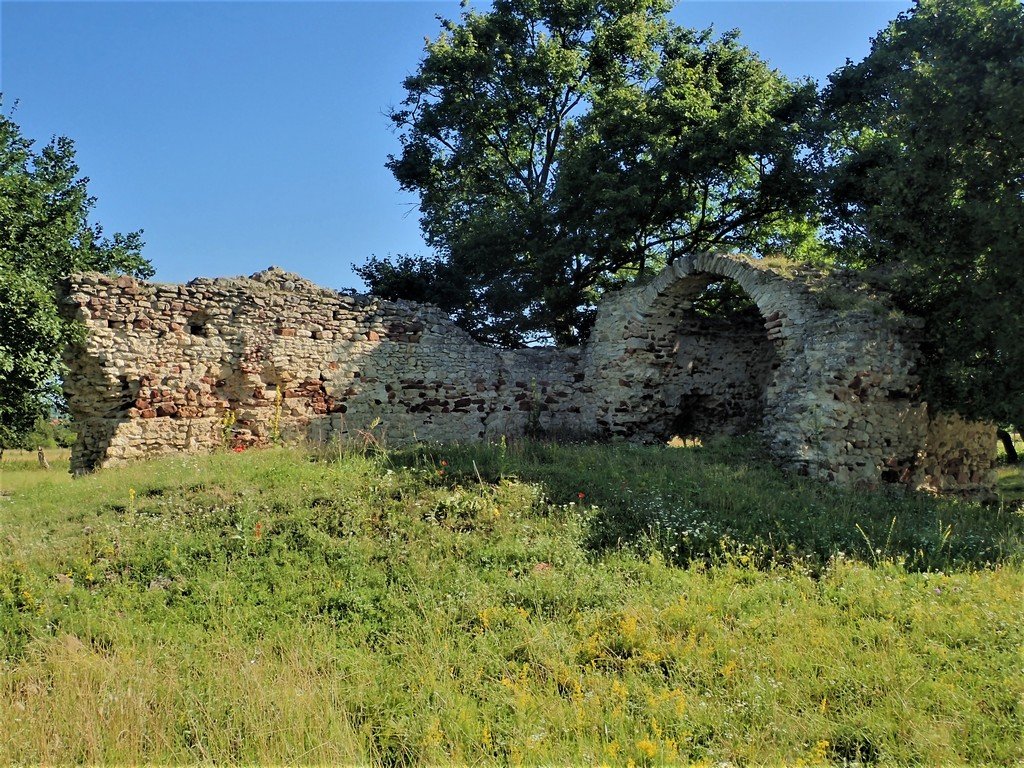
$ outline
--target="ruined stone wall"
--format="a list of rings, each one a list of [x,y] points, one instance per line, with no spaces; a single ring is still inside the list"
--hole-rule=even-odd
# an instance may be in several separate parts
[[[605,299],[584,354],[584,377],[590,389],[584,415],[606,431],[629,439],[658,440],[683,408],[700,408],[701,401],[676,400],[678,381],[686,381],[679,352],[695,360],[699,376],[702,355],[729,348],[720,341],[704,351],[694,347],[692,300],[713,280],[733,280],[755,303],[762,317],[765,343],[747,335],[748,350],[716,359],[710,376],[747,384],[740,392],[762,387],[763,410],[758,430],[782,465],[800,473],[835,482],[873,487],[889,482],[974,496],[989,494],[994,485],[995,441],[994,426],[932,416],[918,395],[916,322],[895,315],[883,300],[825,277],[785,275],[753,260],[705,253],[676,261],[648,284],[627,289]],[[699,423],[701,416],[682,413],[682,422]],[[728,424],[712,422],[713,431],[728,432]]]
[[[768,381],[778,361],[774,346],[769,340],[760,318],[696,316],[682,318],[672,337],[666,339],[674,355],[661,383],[659,401],[665,405],[649,428],[653,438],[667,440],[674,436],[699,435],[743,435],[758,430],[763,420]]]
[[[705,275],[688,284],[678,283],[662,305],[639,314],[635,305],[636,291],[627,291],[609,299],[602,308],[585,357],[586,380],[594,390],[588,415],[603,429],[626,438],[650,442],[664,442],[674,436],[744,434],[759,429],[767,406],[766,390],[773,370],[780,364],[775,349],[760,319],[707,317],[693,313],[691,301],[709,284]]]
[[[277,440],[342,438],[373,429],[374,438],[396,443],[414,440],[441,441],[477,440],[520,434],[532,426],[561,432],[577,429],[579,408],[572,401],[578,381],[578,351],[545,349],[507,351],[481,347],[436,308],[339,294],[273,268],[248,279],[195,280],[186,285],[165,285],[91,274],[75,277],[65,300],[65,309],[86,323],[88,333],[82,347],[70,351],[65,391],[81,435],[71,460],[76,471],[156,454],[264,444]]]
[[[924,444],[909,485],[915,488],[943,494],[961,495],[970,498],[991,497],[995,486],[995,450],[994,424],[968,421],[954,414],[939,414],[929,419]]]
[[[893,314],[883,300],[828,278],[783,273],[740,257],[705,254],[678,260],[652,281],[606,297],[585,348],[500,350],[479,345],[437,308],[332,292],[274,268],[248,278],[195,280],[186,285],[164,285],[92,274],[74,276],[66,290],[65,312],[83,321],[87,332],[81,345],[69,351],[65,391],[81,434],[71,461],[76,472],[161,453],[202,451],[298,439],[362,439],[369,432],[386,442],[491,440],[539,429],[554,433],[659,442],[676,433],[701,435],[758,431],[778,461],[792,470],[818,478],[873,487],[886,482],[976,496],[990,492],[994,483],[995,427],[932,414],[918,396],[916,325]],[[756,304],[756,315],[713,319],[695,314],[693,300],[713,281],[732,281]]]

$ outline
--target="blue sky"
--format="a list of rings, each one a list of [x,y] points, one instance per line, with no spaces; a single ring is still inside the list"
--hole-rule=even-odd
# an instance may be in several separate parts
[[[43,142],[56,133],[76,140],[79,163],[98,202],[94,216],[109,232],[141,229],[159,280],[183,281],[195,276],[250,274],[273,263],[335,288],[360,285],[351,268],[373,254],[426,252],[419,234],[415,197],[402,193],[383,163],[399,146],[384,113],[403,99],[401,80],[416,69],[426,37],[438,34],[436,16],[457,17],[458,2],[16,2],[0,0],[0,85],[6,110],[19,100],[14,116],[26,135]],[[671,14],[676,22],[693,27],[739,28],[742,41],[787,75],[822,80],[846,60],[864,57],[871,37],[910,3],[884,0],[788,1],[683,0]]]

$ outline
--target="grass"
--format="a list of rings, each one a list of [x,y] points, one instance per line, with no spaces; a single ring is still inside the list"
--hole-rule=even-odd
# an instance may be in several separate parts
[[[1020,508],[1024,505],[1024,473],[1020,466],[1009,467],[1005,466],[997,469],[999,494],[1005,503]]]
[[[998,487],[999,493],[1004,503],[1019,507],[1024,507],[1024,465],[1007,465],[1005,452],[1001,443],[998,447],[998,458],[1001,464],[997,469],[998,477]],[[1020,438],[1020,433],[1015,430],[1012,434],[1018,455],[1024,456],[1024,443]]]
[[[1022,516],[1011,509],[841,491],[778,474],[749,443],[731,442],[690,449],[544,445],[420,447],[391,455],[277,450],[153,461],[72,480],[56,467],[47,474],[22,461],[0,467],[0,616],[0,763],[137,762],[655,764],[676,763],[1017,764],[1024,759]]]

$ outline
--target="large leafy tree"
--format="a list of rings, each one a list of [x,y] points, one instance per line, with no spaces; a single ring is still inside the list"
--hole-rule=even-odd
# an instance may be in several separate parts
[[[665,18],[671,3],[655,0],[496,0],[489,12],[467,11],[427,45],[419,70],[405,81],[407,99],[390,115],[400,132],[402,152],[387,163],[403,188],[419,194],[422,227],[433,256],[371,261],[359,272],[377,294],[431,300],[454,312],[459,322],[481,338],[509,346],[545,337],[560,343],[578,342],[589,331],[595,297],[603,290],[687,252],[710,247],[766,248],[814,235],[798,224],[808,192],[795,161],[814,90],[809,84],[791,84],[729,35],[720,38],[675,26]]]
[[[922,369],[928,399],[938,406],[1005,423],[1024,425],[1024,344],[1021,339],[1024,286],[1024,8],[1018,0],[918,0],[875,38],[865,60],[847,65],[832,76],[823,98],[828,138],[825,196],[847,261],[883,270],[907,310],[925,319],[926,364]]]
[[[150,276],[153,270],[141,254],[140,232],[105,238],[99,225],[88,222],[94,199],[88,195],[86,178],[80,176],[71,140],[56,137],[38,152],[9,116],[0,114],[0,447],[18,445],[42,414],[48,416],[59,400],[62,349],[74,331],[72,324],[60,317],[56,306],[57,281],[75,271],[92,270]]]

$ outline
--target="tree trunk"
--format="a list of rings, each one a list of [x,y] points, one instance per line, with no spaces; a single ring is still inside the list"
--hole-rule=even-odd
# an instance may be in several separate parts
[[[1001,441],[1007,457],[1007,464],[1015,465],[1019,463],[1019,458],[1013,442],[1012,437],[1009,432],[1001,429],[997,429],[997,438]]]

